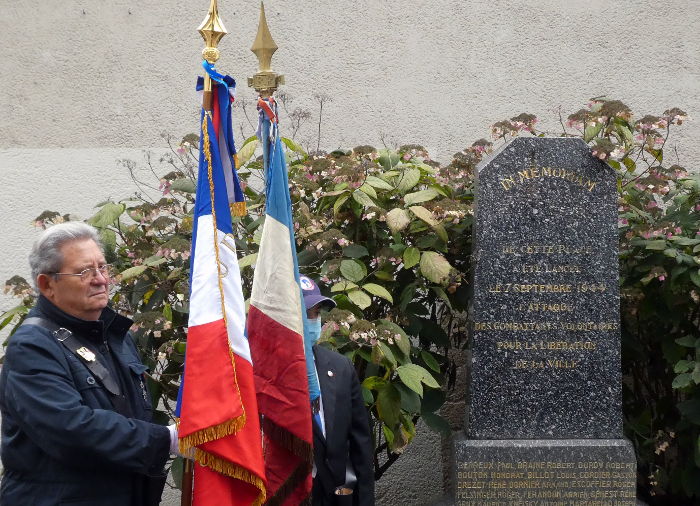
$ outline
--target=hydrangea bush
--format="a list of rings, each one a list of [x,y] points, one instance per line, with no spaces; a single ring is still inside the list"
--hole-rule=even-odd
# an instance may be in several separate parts
[[[418,419],[448,437],[451,428],[437,413],[456,377],[447,351],[466,346],[465,312],[467,308],[471,245],[473,169],[492,149],[492,142],[482,139],[455,155],[450,165],[434,163],[423,148],[412,144],[393,149],[359,146],[353,150],[308,156],[293,140],[284,139],[288,150],[289,172],[300,271],[321,282],[325,293],[336,300],[338,307],[325,315],[320,344],[351,357],[359,376],[374,435],[376,479],[380,478],[413,439]],[[548,134],[584,138],[595,155],[618,170],[622,336],[623,402],[625,435],[634,443],[639,460],[639,493],[650,504],[698,504],[700,484],[700,181],[681,166],[668,147],[670,132],[688,118],[682,110],[670,109],[659,115],[638,118],[622,102],[599,97],[566,118],[560,117],[561,131]],[[176,397],[187,338],[189,260],[197,138],[189,135],[160,160],[160,167],[147,156],[145,169],[154,174],[168,173],[149,188],[163,197],[150,200],[144,190],[148,183],[134,162],[123,161],[142,192],[120,202],[103,202],[89,222],[101,230],[109,258],[120,270],[112,301],[116,309],[133,318],[139,347],[152,372],[150,382],[160,422],[169,420],[171,401]],[[244,292],[249,297],[264,218],[262,163],[255,155],[258,141],[251,137],[240,147],[241,181],[247,200],[249,215],[233,218]],[[544,136],[534,115],[524,114],[493,124],[491,131],[495,144],[519,134]],[[5,288],[23,302],[2,316],[0,327],[18,323],[33,303],[34,295],[24,280],[13,276]],[[71,218],[47,211],[35,220],[37,226],[45,227]]]

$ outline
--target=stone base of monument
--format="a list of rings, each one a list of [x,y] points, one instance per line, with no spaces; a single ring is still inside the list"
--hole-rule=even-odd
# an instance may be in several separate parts
[[[465,434],[453,437],[452,483],[454,506],[636,506],[636,459],[632,443],[623,439],[575,439],[481,440],[467,439]]]

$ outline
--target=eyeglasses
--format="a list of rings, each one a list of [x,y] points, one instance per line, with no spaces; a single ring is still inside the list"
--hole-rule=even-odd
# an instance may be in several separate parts
[[[79,273],[47,273],[55,276],[65,275],[72,276],[78,276],[82,282],[87,282],[91,280],[96,277],[98,272],[106,279],[109,281],[112,278],[116,276],[117,272],[116,268],[110,264],[107,264],[97,268],[89,268],[84,270]]]

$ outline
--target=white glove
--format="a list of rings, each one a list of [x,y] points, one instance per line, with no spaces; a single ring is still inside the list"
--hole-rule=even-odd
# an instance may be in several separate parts
[[[170,432],[170,454],[184,458],[189,458],[190,460],[194,460],[194,448],[191,449],[190,454],[186,456],[180,453],[179,448],[179,444],[178,431],[177,426],[175,424],[167,426]]]

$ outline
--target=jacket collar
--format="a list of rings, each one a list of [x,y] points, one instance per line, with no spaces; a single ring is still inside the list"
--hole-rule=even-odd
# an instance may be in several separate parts
[[[99,341],[103,340],[107,331],[116,338],[122,338],[134,322],[130,319],[120,315],[108,307],[104,308],[98,320],[94,321],[85,320],[71,315],[60,309],[45,297],[40,295],[35,306],[35,311],[41,316],[49,319],[59,325],[76,334]]]

